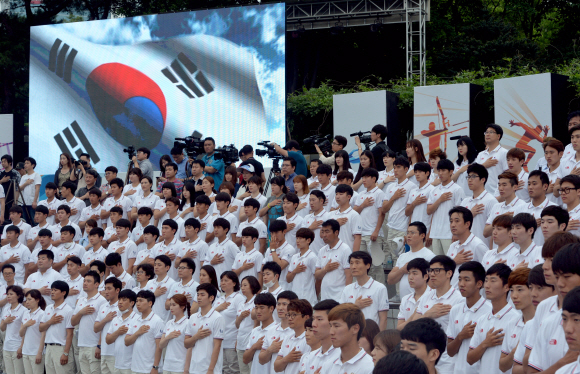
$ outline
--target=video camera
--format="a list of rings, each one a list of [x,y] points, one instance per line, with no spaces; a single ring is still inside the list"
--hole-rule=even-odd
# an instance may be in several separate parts
[[[136,151],[133,145],[129,145],[128,148],[123,149],[123,152],[127,153],[128,155],[129,160],[132,160],[135,155],[136,157]],[[84,162],[82,166],[86,166],[86,162],[82,161],[81,159],[81,162]],[[76,166],[76,161],[75,164]]]
[[[204,146],[204,142],[201,138],[203,135],[197,131],[194,131],[192,135],[184,138],[175,138],[174,147],[177,147],[181,149],[185,149],[187,154],[189,158],[195,158],[199,155],[205,153]]]
[[[305,144],[315,144],[319,146],[320,151],[326,155],[328,155],[332,150],[332,146],[330,142],[331,135],[320,136],[318,135],[313,135],[303,140]]]
[[[239,152],[237,148],[232,144],[230,145],[224,145],[223,147],[215,149],[214,158],[217,160],[223,160],[225,165],[228,165],[239,161]]]
[[[370,136],[371,131],[365,131],[367,132],[358,131],[360,132],[350,134],[350,137],[353,137],[358,136],[360,140],[360,143],[365,145],[365,149],[368,150],[370,149],[370,145],[374,142],[371,139],[371,134]]]
[[[270,141],[264,141],[256,143],[258,146],[262,146],[266,148],[267,149],[256,149],[256,155],[260,157],[266,156],[267,157],[273,159],[281,159],[282,157],[281,155],[277,153],[274,147],[270,145]]]

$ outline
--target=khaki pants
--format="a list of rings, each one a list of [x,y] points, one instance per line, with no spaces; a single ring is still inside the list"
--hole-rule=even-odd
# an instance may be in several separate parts
[[[61,365],[60,359],[64,352],[64,346],[47,345],[46,349],[45,358],[45,362],[46,374],[73,374],[74,372],[73,364],[70,357],[66,365]]]
[[[5,330],[4,332],[0,331],[0,351],[3,351],[3,344],[5,336]],[[0,372],[4,372],[4,364],[3,355],[0,354]]]
[[[20,374],[24,373],[23,358],[17,359],[17,351],[11,352],[4,350],[2,355],[5,366],[5,374]]]
[[[44,372],[44,355],[42,355],[42,360],[40,364],[36,364],[36,355],[23,355],[24,373],[27,374],[43,374]]]
[[[114,369],[115,363],[115,356],[107,355],[102,355],[101,358],[101,374],[114,374],[115,372],[115,367]]]
[[[361,236],[361,243],[360,250],[372,254],[371,249],[372,247],[376,250],[382,250],[382,247],[384,238],[379,236],[376,241],[372,241],[370,236]],[[387,284],[386,283],[384,272],[384,269],[382,265],[376,266],[371,264],[371,269],[370,267],[369,275],[375,280],[383,284]]]
[[[243,355],[245,351],[246,350],[241,350],[237,349],[238,364],[240,369],[240,374],[250,374],[251,368],[251,363],[246,365],[246,364],[243,363]]]
[[[101,364],[99,359],[95,358],[96,347],[79,347],[79,354],[80,374],[100,374],[101,368]]]
[[[223,374],[239,374],[240,372],[238,361],[237,353],[235,348],[223,348]]]
[[[74,330],[72,343],[70,351],[70,356],[69,360],[72,360],[74,367],[74,371],[75,373],[79,373],[81,372],[80,368],[79,357],[78,335],[79,331],[78,330],[78,325],[77,325]]]
[[[115,368],[115,374],[132,374],[132,373],[131,369],[119,369]]]
[[[449,248],[452,243],[452,239],[433,239],[432,250],[435,255],[447,255]]]

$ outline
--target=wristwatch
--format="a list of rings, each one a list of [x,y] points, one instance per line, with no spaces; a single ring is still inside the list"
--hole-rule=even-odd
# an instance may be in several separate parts
[[[159,366],[157,366],[153,365],[152,368],[158,370],[159,368]]]
[[[64,355],[68,357],[69,355],[69,353],[65,352],[63,352],[63,356]]]

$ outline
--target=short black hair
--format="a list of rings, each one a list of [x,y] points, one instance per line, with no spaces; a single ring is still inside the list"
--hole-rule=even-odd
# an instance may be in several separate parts
[[[45,186],[45,190],[48,189],[57,190],[58,188],[58,186],[53,182],[48,182]]]
[[[176,232],[179,228],[178,224],[174,220],[169,218],[170,219],[165,219],[162,224],[162,226],[167,226],[169,227]]]
[[[70,189],[72,194],[74,194],[75,193],[77,189],[77,185],[74,183],[70,181],[67,181],[63,183],[61,187],[63,188]]]
[[[487,168],[486,169],[483,165],[476,163],[472,163],[474,164],[469,165],[467,169],[467,176],[471,173],[477,174],[480,179],[485,179],[484,184],[485,185],[488,179],[489,175]]]
[[[13,159],[11,155],[6,154],[2,156],[0,160],[5,160],[10,164],[14,163],[13,162]]]
[[[39,231],[37,236],[40,237],[52,237],[52,231],[48,229],[44,228]]]
[[[427,173],[429,173],[429,177],[431,175],[432,171],[431,167],[428,163],[424,162],[418,162],[414,164],[413,169],[415,171],[421,171]]]
[[[195,273],[196,267],[195,261],[193,259],[189,258],[181,258],[179,264],[184,264],[186,265],[188,269],[192,270],[192,274]]]
[[[317,167],[316,172],[317,174],[330,175],[332,175],[332,169],[329,165],[323,164],[321,164]]]
[[[446,272],[450,271],[454,274],[456,267],[456,265],[453,259],[452,260],[449,256],[443,255],[437,255],[430,260],[429,264],[432,265],[436,263],[440,263],[443,267],[445,271]]]
[[[310,193],[311,197],[312,195],[319,199],[323,199],[322,200],[324,203],[326,201],[326,197],[324,193],[322,191],[318,190],[312,190]],[[377,175],[378,177],[378,172]],[[365,170],[367,170],[366,168]]]
[[[339,231],[340,233],[340,225],[338,221],[334,219],[329,219],[322,223],[322,227],[331,227],[332,231],[334,232]]]
[[[151,234],[157,237],[157,239],[160,235],[159,230],[156,226],[150,225],[146,227],[145,226],[143,233],[144,234]]]
[[[421,318],[407,323],[401,331],[401,339],[424,344],[426,347],[426,351],[429,352],[434,349],[439,350],[439,356],[436,361],[436,365],[441,357],[441,355],[445,352],[447,341],[447,335],[438,322],[430,318]]]
[[[295,193],[289,192],[284,196],[284,200],[285,200],[294,204],[298,205],[300,204],[300,200],[298,196]]]
[[[487,125],[486,124],[485,131],[490,128],[494,130],[499,136],[500,134],[500,140],[502,139],[503,135],[503,130],[501,126],[500,126],[496,124],[492,123]]]
[[[146,154],[147,156],[148,159],[149,157],[151,153],[151,152],[148,148],[144,147],[141,147],[137,149],[137,152],[142,152]]]
[[[67,264],[69,261],[79,266],[83,265],[82,264],[82,260],[78,257],[73,255],[67,259]],[[2,271],[4,268],[3,266]]]
[[[189,226],[194,228],[195,229],[201,229],[201,225],[200,221],[194,218],[189,218],[185,221],[184,226],[185,227]]]
[[[280,275],[282,271],[281,266],[277,263],[273,261],[269,261],[265,263],[262,268],[262,274],[267,270],[271,271],[276,275],[280,276]]]
[[[105,287],[108,284],[112,284],[115,290],[116,289],[120,290],[123,288],[122,281],[116,277],[115,276],[111,276],[104,280]]]
[[[111,172],[115,174],[118,174],[118,169],[116,167],[112,166],[109,166],[105,168],[105,172]]]
[[[76,229],[73,227],[68,225],[63,227],[60,230],[61,233],[68,232],[74,236],[76,235]]]
[[[455,167],[452,161],[447,159],[441,159],[437,164],[437,169],[440,170],[447,170],[454,171],[455,169]]]
[[[502,281],[502,285],[507,285],[508,283],[509,276],[511,273],[511,269],[508,265],[501,263],[497,263],[493,265],[486,271],[486,276],[493,275],[498,275]]]
[[[535,285],[542,287],[551,287],[553,291],[556,288],[552,285],[550,285],[546,283],[542,264],[540,264],[535,266],[531,270],[528,276],[528,286]]]
[[[363,261],[364,265],[371,265],[372,267],[372,256],[368,253],[364,251],[359,250],[351,253],[348,258],[349,264],[351,259],[359,259]],[[370,270],[370,266],[367,270],[367,274],[368,274]]]
[[[106,266],[104,262],[99,260],[94,260],[89,264],[89,268],[96,266],[98,270],[99,273],[105,273],[106,269]]]
[[[105,258],[105,261],[104,261],[107,266],[115,266],[119,264],[122,264],[122,258],[120,254],[115,252],[111,252],[113,253],[109,253]]]
[[[253,208],[257,211],[259,210],[261,205],[260,204],[256,199],[249,197],[244,202],[244,207],[248,206]]]
[[[227,229],[229,235],[230,227],[230,223],[227,219],[223,218],[218,218],[214,220],[213,225],[215,227],[220,227],[225,230]]]
[[[131,302],[136,303],[136,298],[137,296],[134,291],[133,291],[129,289],[124,289],[126,290],[121,290],[118,296],[118,299],[122,299],[123,298],[127,299]]]
[[[343,148],[347,146],[348,142],[346,137],[339,135],[338,135],[333,138],[337,141],[338,144],[343,146]]]
[[[378,180],[379,174],[377,170],[371,167],[367,167],[369,168],[364,169],[361,174],[361,178],[364,177],[370,177],[376,179],[374,180]]]
[[[37,256],[37,257],[41,257],[39,256],[43,255],[47,256],[48,259],[53,260],[54,260],[54,252],[51,250],[46,249],[45,251],[44,249],[40,251],[39,252]]]
[[[217,296],[218,290],[215,286],[210,283],[203,283],[198,286],[196,290],[198,292],[203,290],[207,292],[209,297],[215,298],[211,301],[213,305],[213,303],[215,300]]]
[[[254,300],[254,305],[264,305],[268,307],[273,307],[275,310],[277,302],[276,299],[272,294],[268,292],[257,294]]]
[[[137,265],[136,269],[137,271],[142,270],[148,278],[149,280],[154,278],[155,277],[154,268],[151,264],[147,263],[142,263],[138,265]]]
[[[123,215],[123,208],[119,206],[114,206],[110,209],[110,213],[116,213],[122,215]]]
[[[352,197],[354,194],[354,192],[351,186],[346,184],[340,184],[336,187],[335,191],[335,195],[337,193],[346,193],[347,195]]]
[[[259,233],[257,229],[253,227],[248,226],[244,228],[241,233],[242,237],[246,236],[247,237],[251,237],[257,239],[259,238]]]
[[[6,232],[14,232],[18,234],[21,232],[18,226],[14,225],[11,225],[6,228]]]
[[[428,271],[430,266],[429,262],[425,259],[421,257],[413,259],[407,263],[407,271],[409,271],[415,269],[420,270],[423,276],[428,274]]]
[[[569,215],[568,211],[559,206],[555,205],[551,206],[548,206],[542,210],[541,215],[541,219],[545,216],[550,216],[554,217],[557,221],[558,222],[558,226],[563,223],[566,225],[564,229],[567,227],[570,218]]]
[[[119,227],[131,229],[131,222],[127,219],[122,219],[124,218],[120,219],[119,219],[116,224],[116,227]]]
[[[411,166],[410,165],[409,161],[405,158],[401,156],[398,156],[393,163],[394,166],[402,166],[407,169]]]
[[[562,310],[567,312],[576,314],[580,314],[580,286],[575,288],[568,292],[563,301]]]
[[[118,178],[114,178],[109,184],[110,186],[115,185],[116,185],[121,189],[123,189],[124,185],[124,183],[122,179]]]
[[[574,187],[575,188],[579,189],[580,187],[580,176],[576,175],[567,175],[561,179],[561,184],[563,184],[565,182],[571,183]]]
[[[468,261],[462,264],[461,264],[458,270],[460,274],[463,271],[468,271],[472,272],[474,278],[476,283],[479,281],[483,282],[482,283],[482,288],[485,281],[485,277],[486,273],[485,269],[481,263],[477,261]]]
[[[296,160],[294,158],[290,157],[284,157],[283,160],[283,162],[286,161],[290,162],[291,166],[291,167],[296,168],[297,164]]]
[[[528,179],[535,176],[539,177],[540,181],[541,181],[542,185],[549,185],[550,183],[550,181],[548,175],[544,172],[540,170],[534,170],[530,172],[528,176]]]
[[[512,226],[517,225],[521,225],[525,228],[526,232],[528,229],[533,228],[532,239],[537,229],[537,222],[534,216],[528,213],[519,213],[513,217],[512,222]]]
[[[387,136],[387,127],[383,125],[379,124],[376,125],[370,130],[380,136],[381,140],[385,140]]]
[[[15,268],[12,264],[8,263],[10,264],[6,264],[2,266],[1,270],[2,274],[5,269],[10,269],[14,272],[15,272]],[[72,257],[71,258],[75,257],[77,258],[79,257],[74,256]],[[69,259],[70,260],[70,257]]]
[[[155,297],[154,293],[148,290],[142,290],[138,292],[136,296],[136,300],[138,298],[146,299],[147,301],[152,303],[152,305],[154,305],[156,297]]]
[[[456,213],[461,214],[464,222],[465,223],[469,222],[469,230],[471,230],[473,223],[473,215],[470,209],[468,209],[462,206],[456,206],[449,210],[449,217],[451,218],[452,214]]]
[[[51,289],[55,289],[65,293],[64,299],[65,297],[65,300],[68,296],[69,292],[70,289],[69,286],[66,282],[61,280],[56,280],[58,281],[54,281],[51,285]]]
[[[552,270],[554,274],[573,274],[580,275],[580,243],[575,243],[571,244],[568,244],[562,247],[554,256],[552,260]]]
[[[153,211],[148,207],[142,207],[138,209],[138,215],[146,215],[153,216]]]
[[[43,205],[38,205],[35,210],[35,212],[39,212],[45,215],[48,215],[49,213],[49,211],[47,207]]]
[[[330,312],[330,310],[339,305],[341,304],[336,301],[337,300],[329,299],[324,299],[326,300],[322,300],[314,305],[313,308],[314,311],[323,311]]]
[[[283,291],[277,296],[277,300],[284,299],[286,299],[290,301],[293,300],[298,299],[298,296],[292,291]]]
[[[377,362],[373,370],[372,374],[381,374],[385,373],[394,374],[428,374],[429,371],[424,361],[412,353],[407,351],[398,350],[393,352],[382,358]]]
[[[425,224],[423,222],[417,221],[413,221],[415,222],[411,222],[408,226],[409,227],[413,226],[416,227],[420,235],[422,234],[426,236],[423,239],[423,241],[425,241],[427,232],[427,228]]]
[[[166,267],[171,267],[172,262],[171,261],[171,260],[167,255],[163,254],[155,257],[154,261],[160,260]]]
[[[37,164],[35,159],[31,157],[25,157],[24,160],[24,162],[29,161],[33,166],[33,168],[35,168]]]
[[[283,231],[287,229],[287,225],[285,221],[281,220],[274,220],[274,221],[270,223],[269,229],[271,233]]]
[[[100,283],[101,279],[100,275],[98,272],[91,270],[89,270],[84,276],[84,278],[89,277],[87,276],[93,277],[94,283]]]
[[[95,195],[100,198],[102,195],[102,191],[101,193],[100,189],[93,187],[88,191],[89,195]],[[95,171],[93,170],[88,170],[91,171]]]

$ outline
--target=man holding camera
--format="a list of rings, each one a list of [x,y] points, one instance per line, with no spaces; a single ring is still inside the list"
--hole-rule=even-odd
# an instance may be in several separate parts
[[[318,154],[321,162],[332,167],[334,167],[335,160],[335,156],[336,152],[342,150],[346,147],[347,143],[347,139],[343,136],[338,135],[334,139],[332,143],[332,150],[333,154],[329,157],[325,157],[316,143],[315,147]]]
[[[239,167],[251,164],[253,167],[256,175],[261,177],[264,184],[266,179],[263,166],[260,162],[254,159],[254,153],[252,145],[245,145],[239,152],[239,157],[242,162]]]
[[[223,159],[215,159],[215,141],[212,137],[207,137],[204,141],[204,149],[206,153],[203,155],[202,160],[206,165],[204,169],[206,176],[210,176],[214,179],[215,187],[214,187],[216,191],[219,191],[219,187],[223,180],[225,172],[225,167]]]
[[[75,167],[80,170],[78,180],[78,184],[77,188],[79,189],[85,187],[86,187],[86,181],[84,177],[88,170],[92,170],[97,171],[91,166],[90,159],[90,155],[86,153],[82,153],[79,158],[79,161],[75,161]],[[96,188],[101,186],[101,176],[97,173],[97,178],[95,184]]]
[[[183,180],[187,179],[187,171],[190,167],[183,153],[183,148],[179,147],[173,147],[171,150],[171,155],[174,161],[178,168],[177,175],[176,173],[176,178]]]
[[[90,169],[85,172],[85,187],[78,188],[76,192],[75,191],[75,196],[84,201],[85,205],[90,206],[89,193],[90,190],[95,187],[96,179],[97,181],[98,173],[94,169]]]
[[[153,166],[149,159],[151,151],[146,147],[142,147],[137,150],[136,155],[132,157],[133,167],[141,169],[143,176],[149,176],[153,181]]]
[[[299,149],[299,143],[295,140],[289,140],[284,148],[275,143],[269,144],[274,147],[277,153],[278,153],[284,157],[289,157],[293,158],[296,162],[295,173],[299,175],[307,176],[307,163],[305,157]]]
[[[18,200],[18,187],[20,183],[21,176],[19,172],[13,168],[13,160],[12,156],[6,154],[2,156],[1,160],[2,166],[4,169],[0,174],[0,183],[4,190],[6,197],[6,213],[4,219],[8,219],[8,210],[12,205],[16,205],[16,201]]]
[[[386,151],[390,150],[385,141],[387,134],[387,129],[384,125],[376,124],[371,130],[371,141],[375,143],[375,146],[371,149],[374,159],[376,166],[377,171],[381,171],[385,170],[385,166],[382,160],[382,154]],[[363,150],[359,137],[355,135],[355,142],[358,148],[359,157]]]

